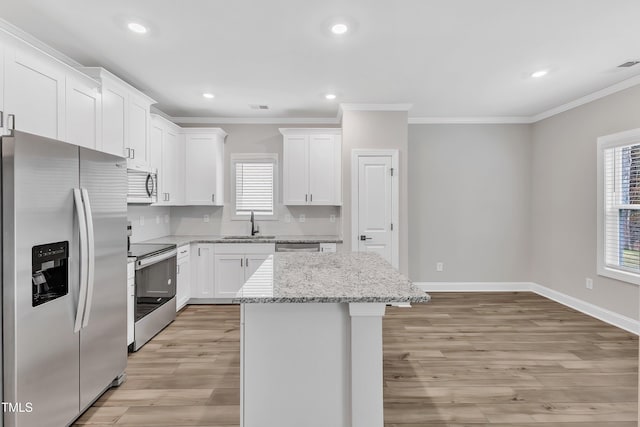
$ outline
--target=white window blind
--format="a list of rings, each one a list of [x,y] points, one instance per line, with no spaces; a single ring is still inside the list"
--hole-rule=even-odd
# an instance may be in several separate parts
[[[243,161],[239,160],[235,162],[235,191],[236,215],[247,215],[252,211],[257,215],[274,215],[274,171],[275,165],[273,161]]]
[[[640,273],[640,143],[636,143],[605,148],[602,154],[604,173],[604,225],[604,264],[608,268],[631,273]]]

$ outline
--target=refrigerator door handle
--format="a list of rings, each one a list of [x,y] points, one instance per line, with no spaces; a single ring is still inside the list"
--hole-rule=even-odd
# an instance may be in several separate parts
[[[78,219],[80,235],[80,281],[78,303],[74,327],[74,332],[76,333],[80,331],[85,308],[87,291],[87,283],[88,275],[87,266],[88,262],[87,239],[87,232],[85,212],[80,189],[74,189],[73,192],[76,212]]]
[[[95,237],[92,213],[88,191],[84,188],[81,190],[86,218],[88,236],[87,243],[88,262],[87,265],[88,274],[87,281],[87,293],[83,319],[82,328],[85,328],[88,324],[91,311],[95,284]]]

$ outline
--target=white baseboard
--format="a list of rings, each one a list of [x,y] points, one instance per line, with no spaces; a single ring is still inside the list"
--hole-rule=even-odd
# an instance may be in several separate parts
[[[578,311],[637,335],[640,335],[640,321],[627,317],[576,298],[535,283],[527,282],[415,282],[414,284],[421,289],[427,292],[521,292],[525,291],[532,292],[574,309]]]

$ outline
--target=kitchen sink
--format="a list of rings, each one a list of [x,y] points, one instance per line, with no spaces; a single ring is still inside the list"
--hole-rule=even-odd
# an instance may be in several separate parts
[[[223,239],[234,240],[246,240],[265,239],[275,239],[275,236],[262,235],[258,235],[252,236],[243,235],[241,236],[224,236]]]

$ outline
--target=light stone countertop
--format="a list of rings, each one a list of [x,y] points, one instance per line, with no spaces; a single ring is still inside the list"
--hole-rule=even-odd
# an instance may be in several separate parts
[[[247,239],[227,239],[219,235],[170,235],[137,243],[154,244],[175,244],[179,246],[191,243],[290,243],[294,242],[313,243],[341,243],[344,241],[338,236],[276,236],[270,239],[261,238]]]
[[[232,301],[236,303],[355,303],[426,302],[430,300],[430,296],[419,289],[376,253],[279,253],[269,256],[248,280]]]

